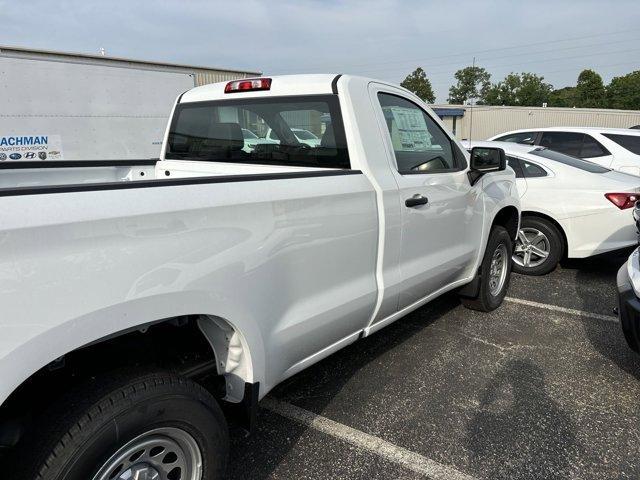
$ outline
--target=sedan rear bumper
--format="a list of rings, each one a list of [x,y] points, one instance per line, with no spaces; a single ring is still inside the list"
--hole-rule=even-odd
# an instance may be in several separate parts
[[[603,213],[574,217],[561,222],[567,236],[569,258],[584,258],[637,245],[638,238],[636,228],[629,210],[610,209]]]
[[[627,342],[630,347],[640,354],[640,302],[633,289],[627,269],[627,262],[619,270],[617,276],[618,302],[618,313],[624,335]]]

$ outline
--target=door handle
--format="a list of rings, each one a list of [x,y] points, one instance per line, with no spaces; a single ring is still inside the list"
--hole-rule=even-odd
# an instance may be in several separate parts
[[[428,198],[423,196],[424,195],[417,194],[412,197],[405,200],[405,206],[411,208],[416,207],[420,205],[423,205],[428,203]]]

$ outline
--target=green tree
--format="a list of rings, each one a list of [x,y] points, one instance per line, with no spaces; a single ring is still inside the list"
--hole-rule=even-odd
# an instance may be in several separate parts
[[[449,95],[448,102],[452,104],[464,104],[469,100],[473,98],[483,98],[487,93],[487,91],[490,87],[490,75],[484,68],[475,66],[470,66],[457,71],[454,76],[457,81],[456,85],[451,86],[449,90]]]
[[[640,110],[640,70],[618,77],[614,77],[606,89],[607,93],[608,107],[619,109],[629,109]]]
[[[493,85],[486,90],[481,102],[488,105],[527,106],[539,106],[548,101],[551,92],[553,88],[550,84],[544,82],[544,77],[531,73],[524,72],[521,74],[511,73],[506,76],[504,80]]]
[[[576,87],[576,94],[579,107],[594,108],[601,108],[606,106],[606,93],[602,78],[598,73],[590,69],[585,69],[579,74]]]
[[[550,94],[553,90],[553,85],[544,82],[544,77],[531,73],[522,73],[520,89],[518,93],[518,104],[524,106],[542,106],[543,103],[548,103]]]
[[[511,73],[500,82],[492,85],[486,90],[481,102],[487,105],[504,105],[508,106],[517,105],[517,95],[522,83],[520,75]]]
[[[548,106],[553,107],[567,107],[569,108],[576,107],[578,103],[576,91],[576,87],[565,87],[560,89],[552,91],[549,96]]]
[[[433,91],[432,86],[424,70],[420,67],[418,67],[402,81],[400,85],[415,94],[427,103],[434,103],[435,99],[435,95]]]

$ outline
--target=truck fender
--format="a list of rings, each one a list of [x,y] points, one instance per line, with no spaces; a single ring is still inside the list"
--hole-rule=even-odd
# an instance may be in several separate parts
[[[226,376],[232,386],[228,401],[242,401],[240,382],[251,384],[264,383],[265,369],[265,358],[264,345],[256,320],[239,306],[232,305],[212,296],[207,292],[189,291],[165,294],[130,300],[59,323],[52,327],[38,330],[37,319],[30,323],[21,323],[3,343],[0,360],[0,405],[24,382],[39,370],[74,350],[138,329],[143,330],[154,324],[176,317],[199,315],[198,325],[215,352],[218,371]]]

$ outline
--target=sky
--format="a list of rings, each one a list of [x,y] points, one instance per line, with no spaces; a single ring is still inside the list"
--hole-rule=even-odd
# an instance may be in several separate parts
[[[128,1],[0,0],[0,46],[5,45],[95,54],[103,47],[107,55],[139,59],[260,71],[270,75],[301,73],[337,73],[362,75],[398,83],[419,65],[424,69],[431,81],[439,103],[445,103],[455,70],[470,65],[475,55],[477,65],[486,67],[495,83],[511,72],[535,72],[557,88],[574,85],[578,74],[583,68],[592,68],[601,74],[606,84],[613,77],[640,69],[640,0],[539,0],[535,1],[489,0],[370,0],[366,1],[306,0],[260,1],[250,0],[168,1],[132,0]]]

